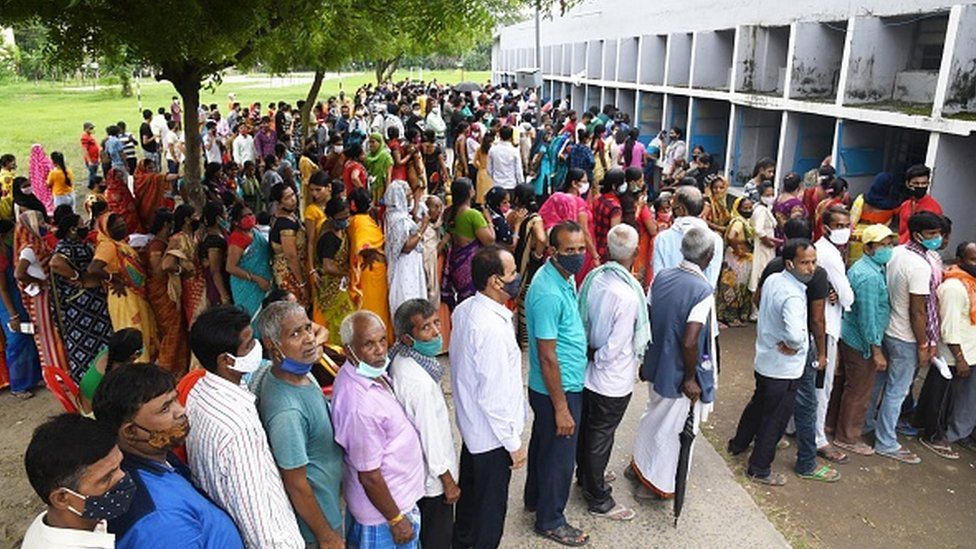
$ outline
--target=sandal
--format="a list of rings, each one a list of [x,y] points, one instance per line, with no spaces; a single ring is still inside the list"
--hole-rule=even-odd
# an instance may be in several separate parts
[[[921,459],[916,455],[903,447],[893,452],[876,451],[876,454],[885,457],[907,464],[917,464],[921,462]]]
[[[943,441],[937,442],[929,440],[925,438],[920,438],[919,441],[922,445],[941,457],[952,460],[959,459],[960,456],[958,452],[952,449],[951,445],[947,442]]]
[[[30,399],[34,397],[34,393],[29,390],[25,391],[10,392],[14,397],[20,400],[26,400]]]
[[[843,464],[849,462],[849,457],[844,453],[829,446],[829,445],[822,448],[818,448],[817,453],[818,456],[826,460],[834,463]]]
[[[614,482],[617,478],[615,473],[614,472],[610,470],[606,470],[603,476],[603,478],[604,482],[608,484]]]
[[[875,454],[875,450],[868,445],[860,441],[854,444],[847,443],[834,439],[833,445],[852,453],[864,456],[870,456]]]
[[[589,513],[594,516],[608,519],[614,521],[629,521],[635,518],[636,512],[632,509],[626,507],[618,503],[611,509],[605,512],[602,512],[590,510]]]
[[[826,465],[824,465],[808,473],[797,473],[797,476],[806,480],[811,480],[829,483],[832,483],[840,480],[841,475],[837,470]]]
[[[555,529],[544,531],[534,527],[535,533],[540,536],[556,542],[566,546],[575,547],[586,545],[589,539],[588,535],[584,533],[580,529],[573,527],[567,523]]]
[[[752,482],[763,485],[776,487],[785,485],[787,479],[783,473],[771,473],[765,477],[760,477],[752,475],[747,475]]]

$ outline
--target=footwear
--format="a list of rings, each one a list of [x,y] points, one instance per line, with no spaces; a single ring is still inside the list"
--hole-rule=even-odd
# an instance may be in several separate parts
[[[922,445],[941,457],[952,460],[959,459],[960,456],[958,452],[952,449],[951,445],[946,441],[932,441],[926,438],[920,438],[919,441]]]
[[[626,507],[618,503],[611,509],[605,512],[589,511],[590,514],[597,517],[606,518],[613,521],[629,521],[636,517],[636,512],[632,509]]]
[[[579,529],[571,526],[567,523],[555,529],[544,531],[534,528],[536,534],[566,546],[575,547],[586,545],[589,539],[588,535],[584,533]]]
[[[633,469],[633,465],[628,465],[624,471],[624,477],[630,480],[635,482],[639,480],[636,474]]]
[[[903,447],[902,447],[897,450],[892,452],[878,451],[876,449],[876,454],[885,457],[907,464],[917,464],[921,462],[921,459],[916,455]]]
[[[777,446],[776,446],[778,450],[783,450],[788,448],[792,445],[791,444],[788,439],[782,438],[777,442]]]
[[[797,476],[803,479],[831,483],[840,480],[841,475],[837,470],[827,465],[823,465],[822,467],[816,468],[811,472],[807,473],[797,473]]]
[[[909,423],[903,420],[899,420],[896,426],[896,433],[908,437],[917,437],[920,431]]]
[[[870,456],[875,454],[875,449],[860,441],[854,444],[850,444],[834,439],[833,445],[852,453],[864,456]]]
[[[34,397],[34,393],[29,390],[24,391],[20,391],[16,392],[12,391],[11,394],[16,398],[20,400],[26,400],[30,399]]]
[[[771,473],[765,477],[760,477],[752,475],[748,475],[750,480],[755,483],[768,486],[783,486],[786,482],[786,476],[782,473]]]
[[[833,463],[844,464],[849,462],[849,457],[844,453],[832,448],[829,445],[822,448],[817,448],[817,455],[822,458]]]

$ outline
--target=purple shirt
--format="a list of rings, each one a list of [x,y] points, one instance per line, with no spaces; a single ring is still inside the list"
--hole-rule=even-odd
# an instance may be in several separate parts
[[[276,134],[274,131],[266,132],[259,130],[254,137],[254,144],[258,154],[259,159],[263,160],[266,156],[275,154]]]
[[[425,465],[418,432],[389,388],[383,381],[369,379],[356,373],[356,367],[346,361],[338,374],[334,385],[333,416],[336,442],[345,449],[343,487],[348,509],[359,523],[367,526],[386,523],[386,519],[368,498],[357,473],[379,469],[398,508],[405,513],[411,510],[424,495]]]

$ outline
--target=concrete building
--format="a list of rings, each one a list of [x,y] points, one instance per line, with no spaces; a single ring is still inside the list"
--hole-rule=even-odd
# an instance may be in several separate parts
[[[876,173],[922,162],[933,168],[932,191],[954,223],[953,241],[976,238],[976,43],[976,4],[937,0],[686,0],[682,2],[648,2],[644,0],[589,0],[562,16],[541,23],[541,68],[543,97],[566,98],[578,109],[611,103],[629,114],[645,140],[673,124],[685,129],[689,145],[704,145],[738,186],[750,177],[754,162],[763,157],[775,158],[779,175],[789,171],[806,172],[830,154],[839,174],[850,182],[852,194],[865,191]],[[533,20],[502,28],[495,36],[492,54],[493,78],[498,82],[514,80],[517,70],[536,67]]]

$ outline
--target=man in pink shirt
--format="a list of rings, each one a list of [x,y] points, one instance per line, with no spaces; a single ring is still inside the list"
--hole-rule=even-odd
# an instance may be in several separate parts
[[[350,547],[382,547],[395,545],[404,548],[419,548],[420,513],[416,503],[425,495],[425,464],[418,432],[393,394],[392,383],[388,375],[387,330],[382,320],[372,312],[362,310],[345,317],[340,327],[340,334],[348,359],[339,371],[334,386],[333,419],[336,442],[345,449],[345,470],[343,485],[348,511],[346,541]]]

